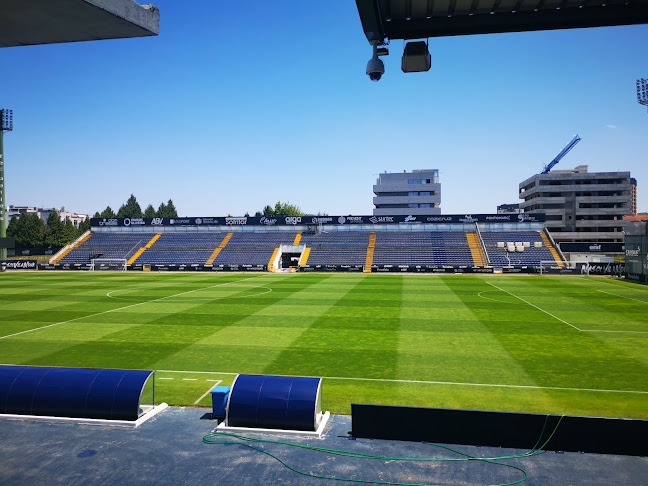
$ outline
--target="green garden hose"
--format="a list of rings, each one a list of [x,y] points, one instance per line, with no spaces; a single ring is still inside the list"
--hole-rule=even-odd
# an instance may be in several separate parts
[[[380,456],[348,451],[311,446],[281,441],[253,438],[231,433],[215,432],[203,436],[203,442],[207,444],[224,445],[240,445],[264,454],[274,459],[288,469],[301,475],[314,478],[370,484],[374,484],[394,486],[432,486],[419,483],[406,483],[366,480],[319,475],[310,473],[296,469],[271,453],[250,444],[251,443],[266,444],[275,444],[320,452],[327,454],[353,458],[392,461],[427,462],[443,462],[478,461],[514,469],[519,471],[525,476],[513,482],[500,484],[496,486],[510,486],[524,482],[529,477],[524,469],[510,464],[495,461],[527,457],[540,453],[553,437],[565,415],[561,415],[556,425],[546,441],[539,446],[546,428],[550,414],[546,416],[538,439],[532,449],[525,453],[505,456],[481,458],[470,455],[442,445],[424,442],[426,444],[441,448],[463,456],[459,458],[421,458]]]

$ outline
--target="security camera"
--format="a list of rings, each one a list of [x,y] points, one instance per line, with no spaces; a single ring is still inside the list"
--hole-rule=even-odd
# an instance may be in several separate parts
[[[385,71],[384,63],[376,56],[368,61],[366,69],[366,73],[372,81],[376,81],[380,80]]]

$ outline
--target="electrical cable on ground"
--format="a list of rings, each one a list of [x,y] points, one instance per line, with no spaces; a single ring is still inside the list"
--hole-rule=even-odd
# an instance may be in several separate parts
[[[525,477],[513,482],[503,483],[494,486],[512,486],[523,482],[529,477],[525,470],[517,466],[497,461],[520,458],[529,457],[540,453],[553,437],[565,415],[561,415],[555,427],[547,439],[538,447],[546,429],[549,418],[553,414],[547,414],[538,439],[532,449],[524,453],[504,456],[480,458],[464,453],[443,445],[425,442],[423,443],[451,451],[464,457],[457,458],[429,458],[395,457],[381,456],[319,447],[281,441],[253,438],[231,433],[215,432],[203,436],[203,443],[217,445],[240,445],[264,454],[274,459],[288,469],[301,475],[314,478],[359,483],[395,486],[445,486],[443,485],[428,485],[420,483],[407,483],[367,480],[327,476],[310,473],[296,469],[269,452],[248,443],[275,444],[320,452],[327,454],[353,458],[393,461],[424,462],[450,462],[477,461],[502,466],[520,471]],[[220,437],[231,440],[215,440]]]

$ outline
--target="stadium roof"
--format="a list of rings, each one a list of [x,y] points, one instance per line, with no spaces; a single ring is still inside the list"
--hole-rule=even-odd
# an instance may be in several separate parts
[[[648,23],[648,0],[356,0],[363,29],[368,40],[382,42],[386,39],[418,39],[445,36],[578,28]]]
[[[159,9],[153,5],[141,5],[131,0],[0,0],[0,47],[7,47],[109,39],[151,36],[159,34]]]

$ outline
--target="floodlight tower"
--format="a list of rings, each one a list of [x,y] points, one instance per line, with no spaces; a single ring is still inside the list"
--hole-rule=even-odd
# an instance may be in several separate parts
[[[636,81],[637,93],[637,97],[638,103],[644,106],[648,106],[648,79],[641,78]]]
[[[0,239],[5,238],[7,225],[5,194],[4,155],[3,139],[4,131],[13,131],[13,111],[6,109],[0,109],[0,220]],[[7,257],[7,248],[0,248],[0,260],[5,260]]]

